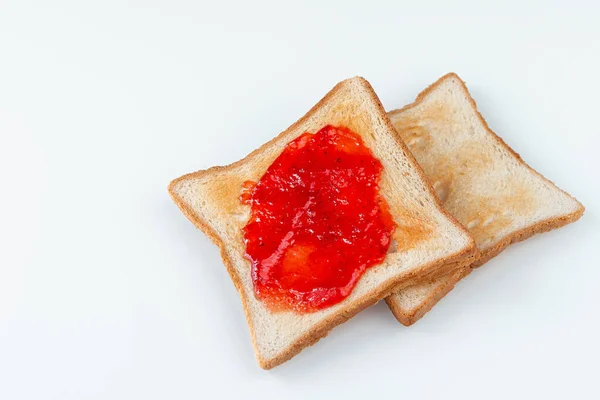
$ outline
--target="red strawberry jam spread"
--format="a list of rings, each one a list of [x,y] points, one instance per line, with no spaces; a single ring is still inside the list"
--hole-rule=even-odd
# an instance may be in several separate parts
[[[385,199],[379,193],[378,183],[381,175],[382,166],[357,134],[344,127],[326,126],[315,134],[305,133],[289,143],[257,184],[245,181],[240,199],[243,203],[251,205],[251,216],[243,230],[246,247],[246,256],[252,263],[252,276],[256,296],[272,310],[292,310],[303,313],[317,311],[338,303],[348,296],[366,270],[382,262],[387,253],[395,226]]]

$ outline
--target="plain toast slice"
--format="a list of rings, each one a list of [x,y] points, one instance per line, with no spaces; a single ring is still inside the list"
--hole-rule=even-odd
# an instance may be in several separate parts
[[[448,211],[469,230],[476,242],[479,254],[471,267],[479,266],[498,254],[512,243],[526,239],[534,234],[551,230],[575,221],[583,215],[584,208],[576,199],[560,189],[526,164],[508,145],[491,130],[479,112],[463,81],[456,74],[450,73],[441,78],[418,96],[415,102],[399,110],[392,111],[388,114],[394,126],[430,179],[440,199]],[[428,280],[405,289],[385,299],[398,321],[408,326],[420,318],[454,287],[456,283],[470,272],[470,267],[459,271],[455,271],[433,280]]]
[[[194,225],[204,231],[220,249],[224,263],[240,295],[249,327],[256,356],[261,367],[269,369],[282,363],[325,336],[332,328],[348,319],[366,307],[389,295],[397,288],[414,284],[425,276],[448,270],[447,264],[457,268],[471,263],[475,253],[474,241],[462,226],[443,209],[423,172],[394,129],[370,84],[364,79],[357,77],[340,82],[315,106],[303,117],[278,136],[241,160],[225,167],[217,167],[184,175],[170,183],[169,192],[175,202]],[[300,314],[292,311],[272,312],[255,297],[250,271],[252,264],[244,257],[245,251],[242,230],[249,217],[250,206],[242,204],[239,199],[242,183],[249,180],[258,181],[286,145],[304,132],[315,133],[326,125],[345,126],[360,135],[365,144],[382,163],[383,171],[380,182],[380,193],[386,198],[397,227],[393,236],[394,242],[382,263],[367,270],[349,296],[340,303],[314,313]]]

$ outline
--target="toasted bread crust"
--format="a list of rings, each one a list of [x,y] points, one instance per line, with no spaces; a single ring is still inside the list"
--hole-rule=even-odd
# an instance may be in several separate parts
[[[472,268],[476,268],[481,266],[499,254],[510,245],[527,239],[535,234],[547,232],[561,227],[576,221],[584,214],[584,207],[582,206],[578,210],[570,214],[569,214],[555,218],[547,219],[527,228],[514,232],[496,245],[480,253],[480,257],[472,264]]]
[[[467,264],[462,268],[448,274],[448,280],[442,285],[437,286],[430,294],[426,300],[417,308],[409,310],[402,309],[391,297],[386,298],[386,303],[398,321],[406,326],[410,326],[423,317],[426,313],[430,311],[437,302],[452,290],[457,282],[468,275],[473,269]]]
[[[428,312],[447,294],[452,290],[459,281],[470,274],[472,270],[481,266],[499,254],[510,245],[527,239],[536,234],[545,232],[556,229],[573,222],[580,218],[583,214],[583,210],[580,212],[567,215],[568,216],[543,221],[530,228],[523,229],[514,233],[493,247],[479,253],[479,257],[471,264],[466,264],[465,268],[461,271],[453,271],[447,274],[450,278],[444,284],[437,286],[421,304],[417,308],[410,310],[403,309],[390,297],[386,298],[386,302],[396,319],[405,326],[410,326],[420,319]]]
[[[524,240],[538,233],[546,232],[563,226],[576,221],[583,215],[585,208],[572,196],[564,191],[531,167],[501,138],[493,132],[479,111],[475,102],[462,79],[455,73],[451,72],[443,76],[420,93],[414,102],[396,110],[391,111],[387,114],[392,116],[418,106],[430,92],[434,90],[447,79],[454,78],[459,82],[467,95],[469,102],[487,133],[491,135],[496,141],[518,160],[521,164],[543,180],[578,203],[580,207],[572,213],[558,217],[544,220],[526,228],[515,231],[492,247],[480,252],[478,256],[470,266],[470,268],[477,268],[499,254],[511,244]],[[470,273],[470,269],[462,274],[456,273],[444,284],[432,291],[427,298],[416,310],[404,310],[390,298],[386,302],[394,315],[399,322],[407,326],[411,325],[422,317],[442,298],[453,289],[456,283]]]
[[[436,270],[443,265],[455,263],[466,258],[472,258],[476,250],[474,241],[463,227],[442,207],[441,203],[437,198],[429,180],[400,137],[396,135],[392,136],[399,147],[424,183],[426,188],[435,200],[437,209],[458,229],[470,238],[468,245],[460,251],[430,263],[423,265],[419,271],[412,271],[407,275],[378,288],[348,304],[344,309],[318,323],[309,331],[273,358],[269,359],[263,358],[258,351],[255,331],[245,292],[240,279],[226,250],[226,245],[221,238],[208,224],[202,217],[197,214],[179,197],[175,188],[178,183],[187,179],[192,179],[233,168],[248,162],[266,149],[282,136],[295,129],[307,120],[339,91],[347,81],[339,83],[305,115],[276,137],[242,159],[227,166],[218,166],[184,175],[172,181],[169,185],[168,190],[171,197],[175,203],[192,223],[206,234],[220,249],[221,256],[235,286],[239,293],[250,331],[252,342],[259,365],[265,369],[270,369],[288,360],[300,352],[303,348],[308,347],[327,335],[331,329],[347,320],[365,308],[376,303],[401,287],[405,287],[419,282],[424,276],[435,274]],[[378,112],[383,118],[389,131],[395,132],[393,126],[387,117],[384,109],[371,86],[364,78],[358,78],[366,90],[376,107]]]

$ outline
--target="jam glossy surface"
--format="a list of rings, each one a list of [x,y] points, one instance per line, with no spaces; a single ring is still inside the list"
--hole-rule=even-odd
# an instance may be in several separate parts
[[[252,262],[252,279],[257,297],[273,310],[293,310],[299,312],[312,312],[337,304],[349,295],[364,272],[369,268],[382,262],[388,250],[395,225],[386,202],[379,192],[378,184],[382,169],[380,161],[374,157],[358,135],[343,127],[326,126],[315,134],[306,133],[289,143],[255,186],[252,182],[244,183],[240,201],[251,205],[251,216],[243,230],[246,246],[246,257]]]

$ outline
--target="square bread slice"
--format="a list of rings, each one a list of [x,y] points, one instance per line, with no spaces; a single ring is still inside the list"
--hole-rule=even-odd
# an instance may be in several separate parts
[[[356,77],[339,83],[315,106],[303,117],[278,136],[241,160],[225,167],[215,167],[185,175],[171,182],[168,190],[174,201],[195,226],[205,232],[220,248],[223,261],[240,295],[249,327],[256,356],[261,367],[267,369],[277,366],[326,335],[332,328],[348,319],[366,307],[389,295],[396,288],[416,283],[425,276],[448,271],[471,263],[475,253],[474,241],[463,227],[443,209],[423,172],[394,129],[370,84],[362,78]],[[318,312],[302,314],[291,311],[271,312],[255,295],[251,278],[251,263],[244,257],[245,251],[242,230],[249,218],[250,206],[242,204],[239,199],[243,181],[258,181],[288,143],[305,132],[315,133],[327,124],[346,127],[360,135],[365,144],[382,163],[383,170],[380,182],[380,192],[387,201],[397,226],[390,251],[382,263],[367,270],[349,297],[340,303]]]
[[[441,78],[418,96],[415,102],[399,110],[392,111],[388,114],[394,126],[430,179],[445,208],[467,228],[476,241],[479,255],[471,267],[480,266],[498,254],[512,243],[526,239],[534,234],[551,230],[575,221],[583,215],[584,208],[576,199],[560,189],[526,164],[508,145],[491,130],[479,112],[463,81],[453,72]],[[454,287],[455,283],[471,272],[469,267],[441,277],[407,288],[385,300],[400,323],[410,325],[420,318]]]

